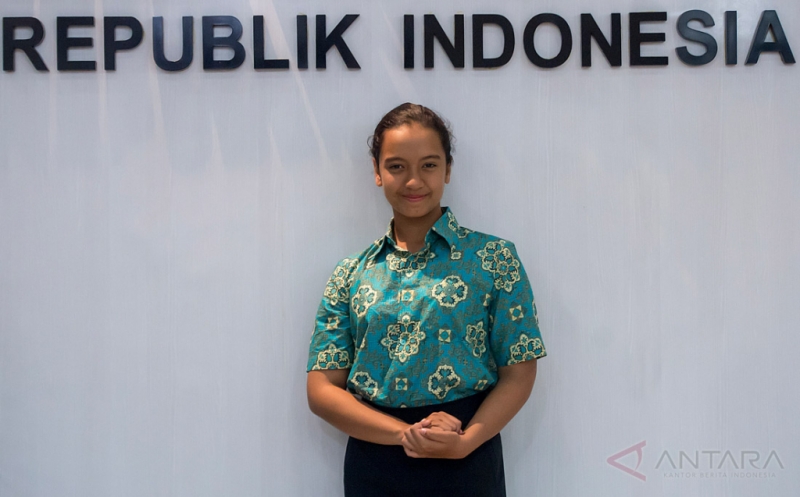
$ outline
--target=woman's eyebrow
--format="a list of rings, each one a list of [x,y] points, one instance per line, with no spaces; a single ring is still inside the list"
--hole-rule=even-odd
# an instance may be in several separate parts
[[[392,161],[407,162],[405,158],[397,156],[389,156],[384,159],[382,159],[386,162]],[[432,154],[420,158],[419,160],[440,159],[441,159],[441,156],[437,154]]]

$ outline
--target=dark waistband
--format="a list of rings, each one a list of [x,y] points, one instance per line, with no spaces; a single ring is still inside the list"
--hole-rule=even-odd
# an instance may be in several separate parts
[[[468,424],[490,391],[484,391],[467,397],[444,403],[415,407],[406,407],[404,408],[383,406],[367,402],[371,406],[383,412],[410,424],[415,423],[430,415],[435,412],[445,412],[459,419],[464,427]]]

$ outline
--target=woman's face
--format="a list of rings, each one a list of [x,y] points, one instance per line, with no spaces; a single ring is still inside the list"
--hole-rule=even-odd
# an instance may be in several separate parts
[[[446,162],[445,153],[438,135],[434,130],[414,123],[389,129],[384,132],[380,155],[380,164],[376,164],[373,158],[376,185],[382,187],[387,200],[392,207],[396,217],[419,218],[428,215],[441,215],[440,204],[445,184],[449,183],[450,167]]]

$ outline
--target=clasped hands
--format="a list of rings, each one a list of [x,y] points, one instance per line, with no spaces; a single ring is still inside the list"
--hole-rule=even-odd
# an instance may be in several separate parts
[[[403,433],[401,443],[407,455],[414,458],[435,458],[458,459],[465,457],[474,450],[469,442],[468,437],[461,428],[461,420],[445,412],[436,412],[407,428]]]

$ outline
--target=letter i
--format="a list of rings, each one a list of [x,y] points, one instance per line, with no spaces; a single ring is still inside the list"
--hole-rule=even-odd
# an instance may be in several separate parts
[[[404,15],[404,69],[414,69],[414,15]]]
[[[297,15],[297,64],[299,69],[308,69],[308,24],[306,15]]]
[[[726,65],[737,65],[738,59],[738,40],[737,11],[725,11],[725,57]]]

